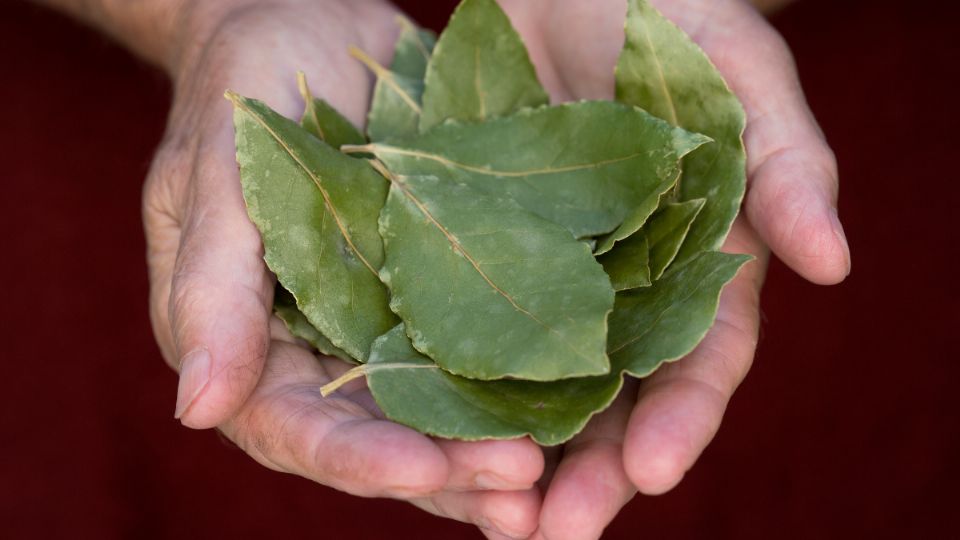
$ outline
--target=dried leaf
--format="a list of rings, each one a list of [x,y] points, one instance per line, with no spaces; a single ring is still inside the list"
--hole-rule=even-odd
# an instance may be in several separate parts
[[[539,81],[524,44],[512,26],[508,17],[494,0],[464,0],[455,10],[445,30],[441,33],[426,70],[420,130],[424,131],[448,119],[475,121],[508,114],[524,108],[547,104],[549,100]]]
[[[391,291],[391,308],[402,318],[415,347],[451,373],[477,379],[519,378],[529,380],[548,380],[608,373],[609,367],[605,353],[606,317],[612,307],[614,294],[607,277],[586,246],[557,225],[529,213],[508,199],[493,197],[456,182],[429,177],[392,175],[391,189],[379,220],[387,256],[380,274]]]
[[[365,361],[371,342],[398,322],[388,308],[387,291],[376,276],[383,258],[382,242],[377,231],[376,218],[387,193],[387,182],[364,161],[345,156],[258,101],[228,93],[229,99],[234,103],[237,155],[248,213],[263,238],[266,263],[284,287],[293,294],[302,312],[314,326],[336,346],[358,360]]]
[[[404,175],[427,175],[455,179],[494,196],[507,196],[535,214],[565,227],[578,238],[610,232],[641,205],[657,198],[677,176],[679,158],[707,141],[703,136],[675,128],[637,108],[611,102],[591,101],[525,110],[511,116],[478,123],[447,122],[416,138],[344,148],[348,152],[370,152],[377,156],[393,173]]]
[[[560,381],[540,382],[510,380],[494,381],[479,381],[453,375],[439,368],[428,358],[415,351],[401,324],[374,342],[368,364],[364,366],[368,385],[378,405],[388,418],[432,435],[463,440],[506,439],[529,435],[540,445],[554,445],[563,443],[580,431],[592,415],[606,408],[618,393],[623,381],[619,373]]]
[[[679,181],[678,200],[684,201],[703,197],[707,201],[699,217],[691,229],[678,257],[678,261],[688,260],[702,251],[718,249],[722,244],[739,210],[745,187],[745,155],[742,137],[745,121],[742,107],[719,73],[701,49],[680,29],[654,9],[646,0],[628,0],[625,44],[616,68],[616,96],[618,101],[641,107],[679,127],[709,136],[715,141],[684,158],[682,175]]]

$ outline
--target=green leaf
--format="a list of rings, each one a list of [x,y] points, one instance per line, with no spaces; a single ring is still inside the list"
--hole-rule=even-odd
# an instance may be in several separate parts
[[[669,203],[660,208],[650,219],[642,231],[648,242],[649,247],[650,271],[650,278],[655,281],[659,279],[678,253],[692,225],[706,202],[705,199],[693,199],[682,203]]]
[[[679,127],[711,137],[715,142],[684,158],[682,175],[679,181],[679,201],[705,197],[707,201],[699,217],[691,229],[678,257],[678,261],[688,260],[701,251],[719,249],[738,212],[745,188],[745,155],[742,138],[745,121],[742,107],[717,70],[699,47],[680,29],[661,15],[645,0],[628,0],[625,44],[616,68],[616,95],[618,101],[641,107]]]
[[[464,0],[455,10],[446,28],[440,36],[427,67],[420,130],[424,131],[450,118],[468,121],[479,121],[489,117],[506,115],[525,107],[533,107],[548,103],[549,99],[538,79],[525,46],[504,12],[494,0]]]
[[[364,161],[345,156],[260,102],[228,92],[227,97],[234,103],[237,156],[249,216],[260,231],[265,249],[265,261],[283,286],[295,296],[297,304],[311,323],[336,346],[358,360],[365,361],[371,342],[398,322],[388,308],[387,292],[377,276],[383,257],[383,246],[377,230],[376,217],[387,194],[387,182]]]
[[[436,42],[436,35],[431,31],[418,27],[407,18],[398,15],[397,21],[401,28],[400,34],[394,48],[394,56],[390,66],[391,71],[399,75],[413,79],[423,80],[428,62]]]
[[[715,319],[721,290],[736,274],[740,267],[753,258],[747,255],[736,255],[718,252],[703,252],[680,266],[674,265],[662,278],[649,287],[618,293],[614,309],[609,321],[608,352],[613,369],[624,370],[637,377],[646,377],[663,363],[678,359],[691,352],[707,333]]]
[[[601,376],[549,382],[507,380],[499,381],[476,381],[447,373],[413,348],[403,326],[399,325],[373,343],[369,362],[364,368],[368,386],[378,405],[388,418],[431,435],[464,440],[507,439],[530,435],[535,442],[544,445],[556,445],[567,441],[582,429],[591,416],[606,408],[616,396],[622,384],[622,376],[618,373]]]
[[[680,171],[678,166],[673,175],[661,179],[660,184],[650,191],[646,197],[640,200],[627,215],[623,222],[612,232],[599,238],[595,250],[595,255],[602,255],[614,248],[616,242],[622,241],[636,234],[656,210],[666,195],[676,184]]]
[[[599,255],[598,259],[611,279],[614,289],[619,291],[648,286],[654,281],[658,280],[677,254],[691,225],[704,204],[704,199],[696,199],[681,203],[667,203],[654,213],[641,229],[615,245],[609,252]]]
[[[420,101],[423,90],[423,80],[401,75],[386,69],[364,52],[356,48],[350,48],[350,54],[359,60],[373,72],[377,79],[367,119],[367,133],[371,141],[378,141],[418,134],[418,125],[421,113]]]
[[[321,353],[328,356],[334,356],[351,363],[357,363],[346,352],[336,347],[318,330],[308,320],[300,311],[292,294],[278,283],[275,289],[274,304],[274,310],[277,316],[284,322],[291,334],[307,342]]]
[[[649,264],[649,248],[646,235],[640,231],[617,244],[614,250],[596,258],[610,278],[614,291],[622,291],[651,285],[651,272]]]
[[[455,179],[494,196],[508,196],[535,214],[565,227],[578,238],[611,232],[638,207],[656,199],[677,175],[679,158],[706,141],[703,136],[675,128],[637,108],[611,102],[593,101],[524,110],[514,115],[478,123],[447,122],[416,138],[345,148],[346,152],[371,152],[383,161],[393,173],[404,175],[427,175]]]
[[[380,230],[387,254],[380,275],[391,291],[391,307],[404,321],[415,347],[449,372],[475,379],[519,378],[529,380],[548,380],[608,373],[609,366],[605,353],[606,317],[612,306],[614,293],[607,278],[585,244],[575,239],[563,228],[529,213],[509,199],[493,197],[453,181],[417,176],[391,176],[391,189],[380,218]]]
[[[305,103],[305,108],[301,121],[301,126],[310,133],[335,148],[345,145],[363,144],[367,140],[354,125],[323,99],[315,98],[310,91],[303,72],[298,72],[297,76],[298,86]]]

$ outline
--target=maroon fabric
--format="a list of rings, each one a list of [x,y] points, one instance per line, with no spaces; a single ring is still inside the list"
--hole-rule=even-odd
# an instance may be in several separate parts
[[[940,538],[958,535],[954,490],[960,482],[956,336],[958,236],[953,213],[960,196],[956,168],[958,107],[954,82],[959,77],[955,2],[803,0],[774,19],[796,53],[810,101],[838,155],[843,183],[841,211],[854,252],[854,272],[846,284],[828,289],[811,285],[773,263],[763,301],[765,324],[755,367],[733,400],[717,439],[677,489],[662,497],[634,499],[608,530],[607,538]],[[147,315],[147,284],[139,209],[140,185],[163,127],[170,94],[165,80],[103,39],[57,16],[20,3],[5,3],[0,16],[0,152],[3,310],[0,319],[2,382],[0,417],[0,538],[179,538],[210,537],[449,538],[480,536],[469,527],[434,518],[399,502],[359,499],[264,469],[210,432],[188,431],[172,419],[176,381],[154,346]],[[446,18],[432,3],[420,1],[411,11],[422,18],[432,5],[435,26]]]

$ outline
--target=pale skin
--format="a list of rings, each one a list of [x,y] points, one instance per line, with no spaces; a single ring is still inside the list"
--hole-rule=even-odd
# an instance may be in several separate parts
[[[835,160],[804,99],[788,48],[760,14],[742,0],[653,0],[654,4],[703,47],[740,98],[747,113],[748,195],[723,250],[757,256],[723,292],[716,324],[695,352],[639,383],[630,383],[615,404],[561,449],[542,449],[527,439],[467,443],[434,439],[383,419],[362,383],[352,383],[331,397],[321,398],[319,388],[349,368],[340,360],[316,357],[271,317],[273,281],[263,262],[260,236],[246,217],[234,155],[230,104],[221,96],[226,88],[264,100],[285,116],[297,118],[303,106],[293,75],[303,69],[313,90],[361,125],[372,82],[363,67],[347,55],[348,45],[360,46],[381,63],[390,63],[397,9],[381,0],[280,0],[269,3],[239,0],[221,2],[44,0],[99,27],[169,72],[174,84],[174,102],[167,130],[144,187],[143,208],[151,283],[151,319],[164,359],[181,374],[175,415],[189,428],[218,428],[261,464],[357,495],[403,498],[430,512],[477,525],[490,538],[594,539],[636,493],[661,494],[677,484],[716,433],[729,398],[750,368],[757,342],[760,292],[770,249],[802,277],[819,284],[838,284],[850,271],[850,255],[836,212],[838,181]],[[623,2],[616,0],[500,0],[528,46],[539,76],[554,101],[612,97],[614,64],[622,42]]]

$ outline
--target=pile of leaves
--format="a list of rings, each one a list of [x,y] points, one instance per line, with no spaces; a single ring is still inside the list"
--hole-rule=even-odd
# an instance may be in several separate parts
[[[550,104],[519,36],[494,0],[463,0],[440,37],[404,21],[389,69],[355,49],[351,50],[377,77],[364,135],[322,99],[312,97],[301,74],[299,81],[307,106],[299,125],[257,101],[227,92],[235,107],[237,157],[249,216],[262,233],[266,264],[278,276],[276,311],[292,332],[325,353],[359,365],[323,390],[328,394],[346,380],[362,376],[386,417],[431,435],[468,440],[529,436],[545,446],[565,442],[617,396],[625,376],[643,377],[690,352],[713,325],[721,289],[750,257],[717,252],[739,210],[744,184],[743,109],[699,47],[643,0],[628,0],[625,44],[616,68],[616,100]]]

